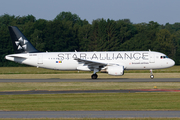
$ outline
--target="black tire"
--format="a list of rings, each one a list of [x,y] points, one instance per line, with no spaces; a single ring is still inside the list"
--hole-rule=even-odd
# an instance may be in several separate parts
[[[150,78],[153,79],[154,77],[154,75],[150,75]]]
[[[97,79],[98,75],[96,74],[92,74],[91,78],[93,79]]]

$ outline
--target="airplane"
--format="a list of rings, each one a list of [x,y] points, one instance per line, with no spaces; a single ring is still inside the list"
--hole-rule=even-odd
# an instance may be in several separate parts
[[[91,76],[92,79],[97,79],[98,77],[97,72],[101,71],[105,71],[106,72],[110,75],[120,76],[124,75],[124,70],[145,70],[149,69],[150,71],[150,78],[153,79],[154,77],[152,69],[161,69],[170,67],[174,66],[175,62],[164,54],[159,52],[151,51],[103,51],[81,52],[77,52],[76,50],[73,52],[42,52],[38,51],[16,26],[10,26],[8,27],[9,29],[11,38],[15,52],[15,54],[5,55],[5,59],[16,62],[22,64],[27,64],[27,65],[50,69],[59,70],[67,70],[74,71],[72,70],[83,71],[93,71],[93,74]]]

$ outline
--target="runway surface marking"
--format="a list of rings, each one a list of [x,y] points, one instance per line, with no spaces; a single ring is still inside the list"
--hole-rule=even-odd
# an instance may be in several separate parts
[[[179,118],[180,116],[180,111],[0,111],[0,118],[130,118],[128,117],[135,118],[171,118]]]

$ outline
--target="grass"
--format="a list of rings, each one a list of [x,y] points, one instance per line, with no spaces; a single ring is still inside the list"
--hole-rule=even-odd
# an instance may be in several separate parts
[[[51,94],[29,95],[1,95],[0,98],[0,110],[7,111],[70,111],[74,111],[79,110],[77,111],[91,110],[96,111],[117,110],[180,110],[180,93],[171,93],[166,93],[114,93],[95,93],[73,94]]]
[[[161,69],[153,70],[153,73],[180,73],[180,66],[174,66],[169,68],[163,69]],[[124,71],[127,73],[149,73],[149,70],[127,70],[129,71]]]
[[[31,67],[0,67],[0,74],[60,74],[64,73],[62,74],[67,73],[67,74],[70,73],[68,74],[74,73],[78,73],[78,71],[65,71],[54,70],[41,68]],[[81,73],[91,73],[89,72],[79,71]]]
[[[91,82],[51,82],[45,83],[47,82],[41,83],[37,83],[31,82],[33,83],[0,83],[0,91],[21,91],[40,90],[46,90],[50,91],[61,90],[109,90],[128,89],[153,89],[155,85],[159,89],[180,89],[180,83],[178,82],[134,82],[96,82],[97,83]]]

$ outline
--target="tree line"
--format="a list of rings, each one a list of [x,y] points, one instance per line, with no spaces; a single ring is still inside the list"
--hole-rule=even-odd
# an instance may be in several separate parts
[[[161,52],[176,61],[176,65],[180,65],[180,23],[176,23],[172,24],[167,23],[164,25],[158,24],[157,22],[151,21],[148,23],[142,23],[134,24],[128,19],[121,19],[116,21],[108,19],[99,19],[93,20],[91,25],[86,19],[81,20],[79,16],[70,12],[60,12],[53,20],[37,19],[32,15],[22,16],[23,17],[5,14],[0,16],[0,52],[1,56],[0,61],[0,66],[22,66],[13,62],[8,61],[4,59],[5,55],[14,53],[14,52],[8,28],[8,26],[17,26],[31,43],[40,51],[56,52],[71,51],[134,51],[148,51],[148,50]]]

